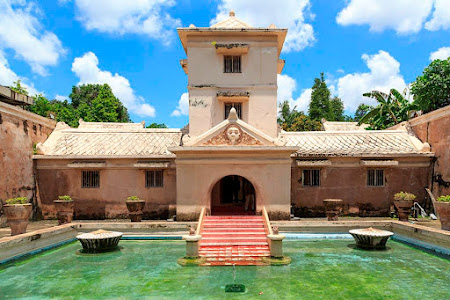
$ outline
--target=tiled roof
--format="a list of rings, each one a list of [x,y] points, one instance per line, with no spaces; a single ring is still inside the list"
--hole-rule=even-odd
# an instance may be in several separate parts
[[[295,146],[300,148],[295,155],[304,157],[313,156],[318,156],[322,157],[333,156],[371,156],[388,155],[386,156],[424,154],[415,145],[412,140],[416,139],[415,143],[422,144],[417,138],[411,136],[405,131],[396,130],[396,131],[385,131],[343,131],[331,132],[327,131],[282,133],[283,137],[286,142],[286,146]]]
[[[38,146],[38,151],[45,155],[64,156],[144,156],[172,155],[172,153],[167,148],[180,145],[181,133],[180,129],[149,129],[143,128],[142,124],[128,124],[129,126],[121,124],[116,126],[109,124],[100,124],[98,123],[91,126],[81,126],[78,128],[67,128],[69,127],[58,128],[53,132],[44,144]]]
[[[327,131],[359,131],[364,130],[370,125],[366,124],[362,124],[358,126],[357,124],[359,123],[355,122],[334,122],[324,121],[322,125],[324,130]]]

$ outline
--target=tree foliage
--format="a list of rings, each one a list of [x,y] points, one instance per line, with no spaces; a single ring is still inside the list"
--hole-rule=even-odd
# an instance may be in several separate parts
[[[27,87],[25,87],[21,85],[21,81],[20,79],[18,80],[13,82],[14,84],[15,85],[10,87],[14,92],[22,94],[27,95],[29,94],[26,88]]]
[[[312,86],[311,100],[309,105],[309,109],[308,113],[312,120],[320,120],[324,118],[328,120],[332,119],[331,116],[331,111],[330,92],[325,82],[323,73],[321,73],[319,78],[315,78],[313,88]]]
[[[330,117],[331,117],[330,121],[345,121],[344,110],[344,105],[342,101],[339,97],[335,96],[330,102]]]
[[[317,120],[313,120],[302,112],[297,111],[295,107],[292,109],[290,108],[289,101],[285,101],[279,104],[280,110],[278,121],[283,130],[288,131],[316,131],[321,130],[321,123]]]
[[[386,94],[380,91],[373,91],[362,95],[364,96],[375,99],[379,104],[366,113],[359,121],[359,124],[364,123],[370,124],[370,129],[384,129],[395,125],[401,122],[408,120],[418,108],[417,104],[412,103],[402,94],[395,89],[391,89],[389,94]]]
[[[78,127],[78,122],[80,118],[88,122],[131,122],[127,110],[118,98],[114,96],[110,87],[106,84],[85,84],[87,85],[74,86],[70,95],[71,102],[55,100],[50,101],[41,95],[36,95],[34,104],[29,107],[29,110],[39,115],[52,118],[59,122],[64,122],[73,127]]]
[[[364,115],[365,115],[371,110],[375,107],[361,103],[358,107],[355,113],[354,120],[357,122],[359,122]]]
[[[425,68],[422,75],[417,77],[416,81],[411,86],[411,91],[414,96],[414,101],[424,113],[446,106],[450,104],[450,57],[445,60],[434,60],[429,66]]]
[[[152,123],[149,125],[145,127],[147,128],[167,128],[166,124],[162,123]]]

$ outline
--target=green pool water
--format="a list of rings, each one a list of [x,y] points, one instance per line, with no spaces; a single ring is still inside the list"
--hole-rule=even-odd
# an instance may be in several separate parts
[[[225,294],[225,285],[233,283],[232,267],[182,267],[176,264],[176,259],[184,255],[185,245],[183,241],[132,241],[122,240],[120,251],[95,255],[80,255],[76,252],[82,247],[76,242],[48,251],[14,263],[0,266],[0,299],[45,299],[49,298],[70,299],[217,299],[225,298],[236,299],[438,299],[450,299],[450,261],[394,241],[388,241],[388,251],[364,251],[355,248],[352,240],[286,241],[284,245],[285,254],[292,258],[292,264],[288,266],[249,266],[236,267],[236,283],[246,284],[247,290],[244,294]]]

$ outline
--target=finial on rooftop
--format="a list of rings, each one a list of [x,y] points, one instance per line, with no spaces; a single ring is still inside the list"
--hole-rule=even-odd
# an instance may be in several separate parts
[[[193,24],[191,24],[190,23],[189,28],[195,28],[197,27]]]
[[[231,17],[235,17],[235,11],[234,10],[230,10],[229,15]]]
[[[276,25],[272,24],[270,24],[268,28],[271,29],[276,29]]]
[[[228,117],[228,120],[232,121],[236,121],[238,118],[236,110],[233,106],[230,110]]]

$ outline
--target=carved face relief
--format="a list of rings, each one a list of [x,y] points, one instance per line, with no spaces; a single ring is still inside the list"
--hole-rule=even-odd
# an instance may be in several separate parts
[[[232,144],[235,144],[239,139],[241,135],[239,128],[235,126],[231,126],[227,129],[226,134],[227,138],[231,141]]]

